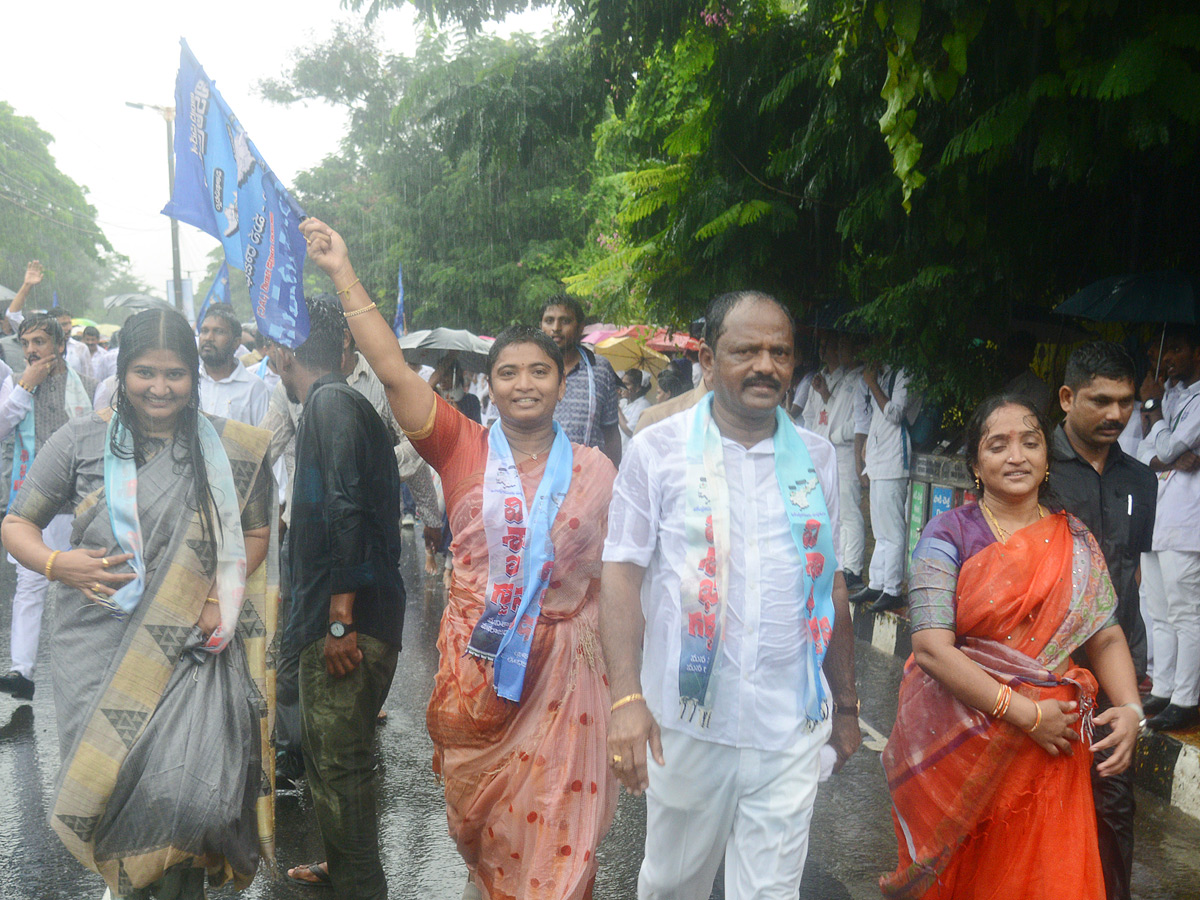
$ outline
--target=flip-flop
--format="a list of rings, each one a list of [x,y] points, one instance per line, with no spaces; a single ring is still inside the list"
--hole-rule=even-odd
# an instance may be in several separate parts
[[[287,872],[287,877],[295,883],[311,887],[331,886],[331,880],[329,875],[327,862],[322,861],[310,864],[295,866],[294,870],[306,870],[310,874],[314,876],[315,880],[300,877],[292,874],[292,870]]]

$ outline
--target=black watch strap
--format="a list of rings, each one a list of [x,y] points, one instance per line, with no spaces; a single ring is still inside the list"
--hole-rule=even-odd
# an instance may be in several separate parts
[[[833,705],[833,710],[834,714],[851,715],[858,717],[860,713],[861,705],[861,701],[857,700],[852,704],[840,704],[835,701]]]

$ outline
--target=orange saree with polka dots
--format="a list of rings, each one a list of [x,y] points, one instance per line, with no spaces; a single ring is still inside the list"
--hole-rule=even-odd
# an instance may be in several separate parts
[[[442,478],[453,542],[454,570],[438,641],[440,660],[426,721],[434,745],[434,769],[444,781],[449,830],[484,897],[493,900],[583,900],[590,897],[597,867],[596,850],[615,813],[617,790],[607,762],[606,738],[610,698],[598,636],[598,601],[601,555],[615,470],[600,450],[574,445],[572,482],[550,532],[555,549],[555,569],[541,608],[521,701],[513,704],[496,696],[490,663],[465,653],[471,634],[483,611],[488,575],[488,549],[481,513],[487,449],[487,430],[467,419],[439,398],[427,426],[409,438]],[[526,500],[531,501],[545,468],[545,458],[519,464]]]

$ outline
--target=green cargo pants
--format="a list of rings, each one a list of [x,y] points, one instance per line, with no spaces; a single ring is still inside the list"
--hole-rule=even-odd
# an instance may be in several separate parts
[[[323,637],[301,651],[299,681],[303,756],[335,895],[346,900],[385,900],[388,892],[379,854],[375,779],[374,740],[376,718],[389,689],[397,664],[398,649],[361,633],[356,638],[364,659],[350,675],[337,679],[326,672]]]

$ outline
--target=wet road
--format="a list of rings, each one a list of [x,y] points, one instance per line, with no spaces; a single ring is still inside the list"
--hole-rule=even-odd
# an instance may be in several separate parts
[[[441,790],[430,771],[431,745],[424,726],[424,712],[436,666],[435,639],[443,602],[440,585],[421,586],[409,530],[405,532],[404,574],[410,592],[403,650],[388,704],[389,721],[378,733],[383,860],[393,898],[458,900],[466,873],[447,835]],[[0,897],[4,900],[99,900],[104,890],[99,877],[86,871],[68,855],[45,822],[59,760],[51,687],[42,680],[33,704],[19,704],[0,694],[0,824]],[[895,864],[895,848],[886,789],[878,752],[865,748],[819,792],[801,898],[832,900],[878,898],[877,877]],[[1200,896],[1200,824],[1147,795],[1139,794],[1134,894],[1136,900],[1189,900]],[[595,900],[628,900],[635,897],[645,823],[644,802],[622,795],[614,826],[601,848]],[[859,641],[858,668],[864,723],[885,736],[891,728],[900,671],[896,662]],[[281,866],[319,860],[323,856],[306,793],[279,796],[277,851]],[[327,891],[299,886],[262,874],[242,897],[269,900],[331,896]],[[0,656],[6,656],[13,569],[0,561]],[[48,673],[45,638],[53,624],[52,610],[46,615],[41,671]],[[240,896],[230,889],[212,892],[215,899]],[[724,898],[719,879],[712,897]]]

